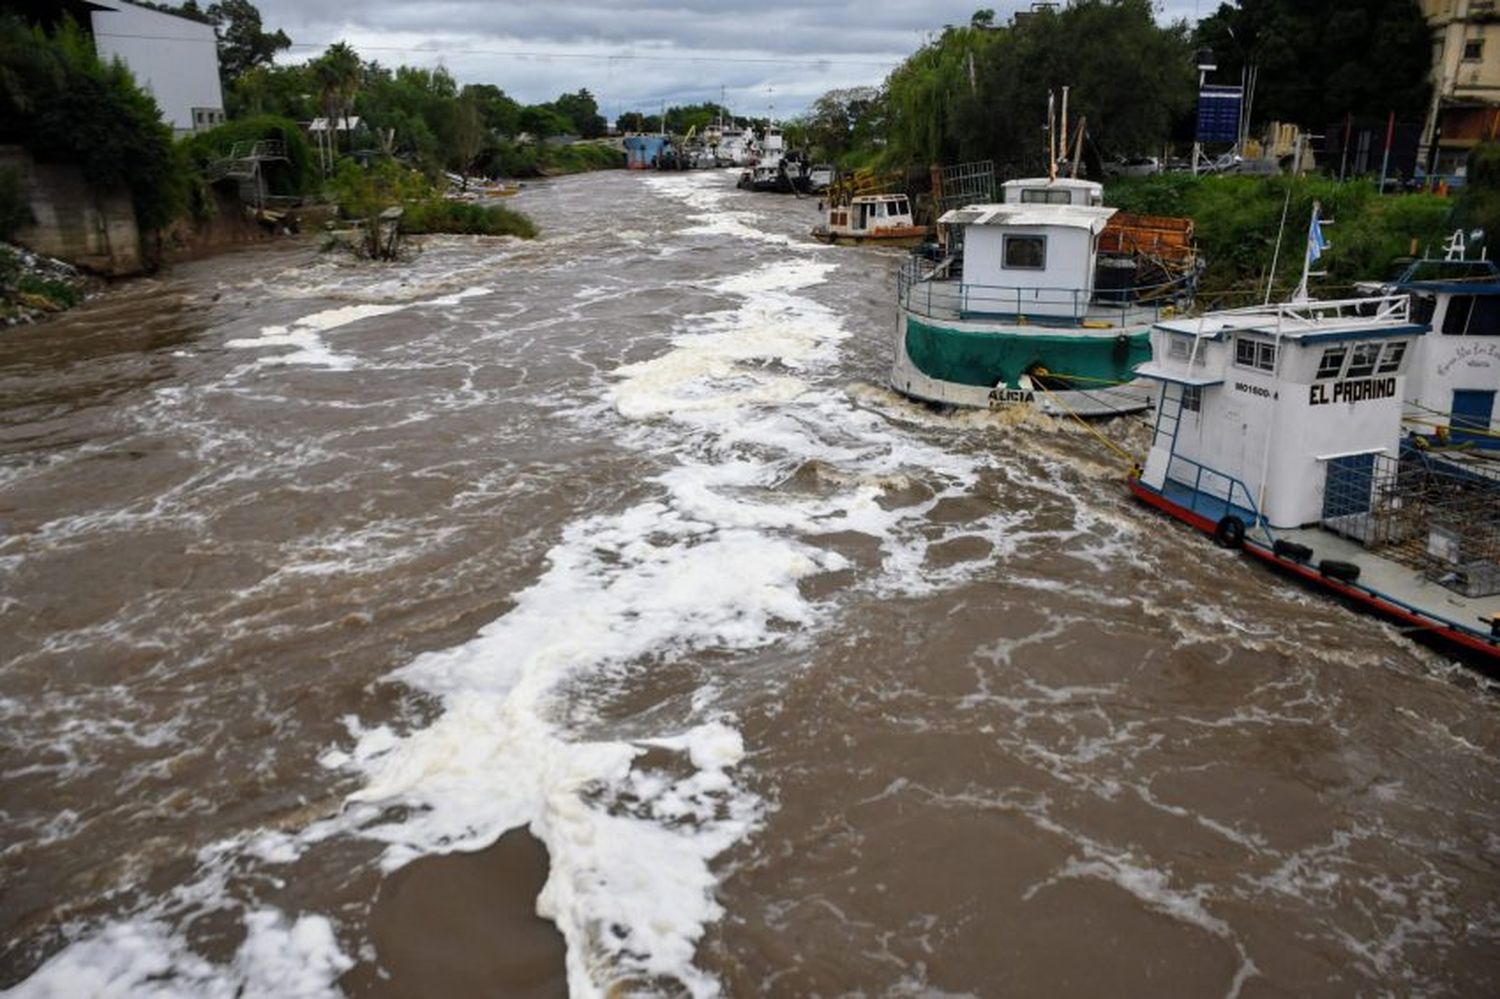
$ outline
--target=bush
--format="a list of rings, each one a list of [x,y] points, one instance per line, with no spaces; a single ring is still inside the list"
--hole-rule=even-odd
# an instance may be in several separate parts
[[[163,121],[154,99],[137,85],[129,71],[119,61],[105,65],[95,52],[92,41],[67,17],[53,35],[28,27],[12,15],[0,16],[0,66],[4,66],[4,86],[0,88],[0,140],[20,143],[40,161],[78,164],[90,185],[105,190],[122,184],[131,194],[138,223],[145,230],[159,229],[186,205],[189,177],[174,147],[172,131]]]
[[[317,192],[322,178],[313,152],[296,121],[273,115],[257,115],[231,121],[209,131],[192,136],[181,143],[198,172],[205,172],[212,163],[227,156],[237,143],[264,140],[278,140],[283,144],[287,154],[287,161],[267,161],[262,165],[269,192],[280,195],[302,195]]]
[[[401,232],[415,234],[433,233],[507,235],[531,238],[537,233],[534,224],[525,216],[501,206],[448,201],[436,193],[431,183],[419,172],[389,158],[364,169],[352,160],[343,160],[329,187],[344,217],[361,221],[364,229],[363,252],[377,258],[391,256],[395,248],[389,243],[382,243],[380,216],[388,208],[402,206]]]
[[[1328,273],[1319,286],[1331,294],[1356,281],[1389,277],[1392,264],[1409,253],[1414,239],[1420,247],[1436,245],[1449,228],[1451,201],[1424,193],[1381,197],[1371,181],[1342,182],[1319,177],[1192,176],[1184,173],[1111,181],[1106,191],[1106,202],[1127,211],[1191,217],[1207,270],[1199,287],[1208,292],[1257,287],[1263,290],[1280,231],[1281,243],[1276,272],[1277,293],[1289,293],[1300,278],[1313,202],[1319,201],[1329,247],[1317,266]]]
[[[535,225],[527,216],[500,205],[485,205],[468,202],[451,201],[438,197],[432,197],[408,206],[402,220],[402,229],[413,234],[440,233],[486,235],[510,235],[522,238],[534,238],[537,233]]]

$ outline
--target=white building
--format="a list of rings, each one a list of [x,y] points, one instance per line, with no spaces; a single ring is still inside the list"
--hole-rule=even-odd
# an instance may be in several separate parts
[[[225,121],[215,33],[212,25],[115,0],[84,0],[97,52],[106,61],[117,57],[129,68],[140,86],[154,96],[165,120],[179,136],[211,128]]]

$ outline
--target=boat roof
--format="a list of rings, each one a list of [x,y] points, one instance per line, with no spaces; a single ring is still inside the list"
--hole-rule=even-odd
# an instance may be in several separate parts
[[[1017,188],[1054,188],[1078,190],[1087,190],[1094,193],[1102,193],[1103,185],[1098,182],[1069,178],[1034,177],[1036,178],[1024,178],[1007,181],[1002,184],[1002,191]]]
[[[1155,328],[1174,334],[1220,340],[1233,333],[1250,333],[1309,343],[1335,340],[1420,335],[1428,331],[1428,325],[1410,321],[1409,300],[1403,293],[1383,296],[1339,300],[1292,302],[1210,312],[1197,317],[1181,318],[1157,323]]]
[[[1097,235],[1118,209],[1099,206],[1005,203],[972,205],[948,211],[937,220],[941,224],[996,226],[1081,228]]]

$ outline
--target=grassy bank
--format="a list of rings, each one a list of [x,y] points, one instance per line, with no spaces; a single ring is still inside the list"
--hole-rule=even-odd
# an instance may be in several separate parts
[[[624,154],[611,146],[591,143],[579,143],[567,146],[526,144],[507,142],[502,144],[497,156],[499,172],[506,177],[542,177],[623,168],[625,164]]]
[[[528,216],[500,205],[452,201],[437,197],[431,197],[407,205],[402,220],[403,231],[413,234],[439,233],[481,235],[507,235],[530,239],[536,236],[537,228]]]
[[[1313,201],[1319,201],[1329,247],[1317,266],[1328,274],[1316,280],[1315,294],[1326,298],[1345,292],[1354,281],[1387,278],[1406,256],[1438,247],[1451,229],[1452,200],[1428,194],[1380,195],[1371,181],[1340,182],[1319,178],[1166,175],[1113,181],[1106,188],[1106,203],[1127,211],[1192,217],[1199,247],[1208,265],[1200,286],[1205,297],[1230,305],[1243,304],[1258,293],[1263,296],[1285,210],[1285,225],[1276,270],[1275,297],[1288,295],[1300,277]]]

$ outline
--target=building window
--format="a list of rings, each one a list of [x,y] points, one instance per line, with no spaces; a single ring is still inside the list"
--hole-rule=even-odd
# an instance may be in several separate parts
[[[1386,345],[1375,373],[1381,374],[1395,373],[1399,369],[1407,347],[1405,342],[1396,342]]]
[[[1342,369],[1348,350],[1344,345],[1327,349],[1322,356],[1315,378],[1320,379],[1336,378]]]
[[[1030,236],[1008,235],[1004,237],[1003,247],[1004,267],[1010,269],[1044,270],[1046,266],[1046,236]]]
[[[1182,403],[1181,407],[1184,411],[1201,412],[1202,386],[1184,386],[1182,392]]]
[[[1347,378],[1355,378],[1368,377],[1373,371],[1381,350],[1380,345],[1375,343],[1362,343],[1354,345],[1347,374]]]
[[[1236,348],[1235,363],[1239,366],[1274,372],[1276,360],[1276,347],[1273,343],[1249,339],[1241,337],[1236,339]]]
[[[1463,61],[1482,61],[1484,40],[1482,39],[1473,39],[1465,41],[1463,53]]]

